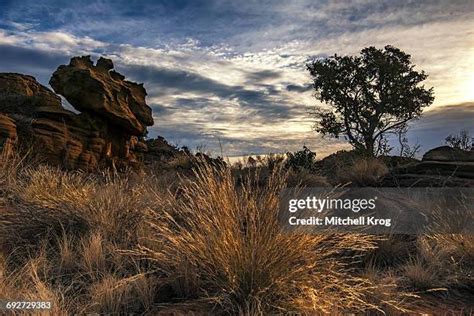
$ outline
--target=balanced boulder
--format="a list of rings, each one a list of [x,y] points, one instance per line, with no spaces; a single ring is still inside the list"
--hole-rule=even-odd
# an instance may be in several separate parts
[[[144,134],[147,126],[153,125],[152,109],[145,102],[146,91],[142,85],[131,82],[123,79],[126,78],[113,70],[113,64],[110,59],[100,58],[95,66],[89,56],[73,57],[68,65],[61,65],[53,74],[50,83],[55,91],[65,97],[73,107],[82,112],[91,112],[122,128],[132,135],[140,136]]]

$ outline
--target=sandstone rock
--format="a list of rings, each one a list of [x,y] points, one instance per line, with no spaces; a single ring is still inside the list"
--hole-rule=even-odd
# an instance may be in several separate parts
[[[130,134],[140,136],[144,134],[147,126],[153,125],[153,118],[151,114],[151,109],[145,102],[146,91],[143,86],[135,83],[124,80],[124,77],[116,72],[112,71],[113,65],[112,61],[108,59],[100,58],[95,67],[89,56],[71,58],[69,65],[61,65],[53,74],[50,83],[54,90],[65,97],[73,107],[82,112],[92,112],[104,118],[112,124],[116,125],[124,129]]]
[[[135,144],[134,145],[134,150],[137,152],[144,153],[148,152],[148,147],[145,142],[141,141],[137,139]]]
[[[14,141],[17,139],[16,125],[13,119],[12,119],[6,115],[0,114],[0,139],[7,140],[5,139],[10,139]]]
[[[443,146],[432,149],[425,153],[422,160],[425,161],[434,161],[455,162],[474,162],[474,151],[465,151],[457,148],[453,148],[448,146]]]
[[[17,139],[17,130],[15,122],[9,117],[0,113],[0,152],[8,156],[12,153],[13,147],[16,143]]]
[[[35,152],[45,161],[51,164],[61,165],[66,168],[71,169],[93,170],[97,168],[100,162],[105,162],[113,160],[115,158],[122,158],[117,155],[107,155],[106,148],[111,141],[108,136],[104,134],[102,138],[94,137],[88,130],[72,125],[68,125],[46,118],[36,119],[32,122],[32,127],[35,137]]]
[[[114,65],[111,60],[100,58],[95,67],[88,56],[73,58],[68,66],[60,66],[51,79],[51,83],[56,90],[64,95],[72,105],[82,113],[77,114],[62,107],[61,98],[53,92],[40,84],[31,76],[12,73],[0,73],[0,147],[11,147],[16,144],[26,148],[33,147],[33,152],[41,161],[71,169],[93,170],[102,165],[134,165],[138,160],[137,153],[148,150],[142,138],[147,126],[154,124],[150,109],[145,102],[146,91],[143,86],[125,80],[124,76],[112,70]]]
[[[0,113],[22,114],[29,116],[33,116],[39,108],[54,110],[58,111],[63,110],[60,97],[47,88],[38,83],[34,77],[15,73],[0,73]]]
[[[214,159],[205,155],[193,155],[185,148],[178,148],[170,144],[162,137],[144,140],[145,127],[153,125],[152,109],[145,103],[146,91],[142,85],[127,81],[123,75],[113,70],[112,60],[100,58],[95,66],[89,56],[72,58],[69,65],[60,66],[52,76],[50,83],[55,91],[63,95],[79,113],[69,111],[62,107],[61,98],[49,89],[41,85],[32,76],[10,73],[0,73],[0,147],[18,150],[27,149],[32,151],[40,161],[70,169],[78,169],[92,171],[102,166],[113,166],[117,168],[134,166],[142,162],[158,169],[178,169],[187,172],[200,163],[205,162],[220,166],[225,164],[222,159]]]

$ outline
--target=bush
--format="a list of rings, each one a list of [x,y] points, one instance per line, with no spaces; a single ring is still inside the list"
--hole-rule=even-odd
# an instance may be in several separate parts
[[[451,147],[459,149],[468,151],[473,149],[473,144],[474,138],[470,135],[468,130],[461,130],[458,134],[452,135],[453,134],[448,135],[445,139],[446,144],[450,146]]]
[[[356,160],[361,159],[362,155],[354,150],[351,151],[342,150],[330,155],[315,163],[315,169],[321,174],[327,177],[334,178],[334,174],[335,170],[343,169],[347,169],[351,167]]]
[[[316,157],[316,153],[312,152],[310,149],[303,145],[303,150],[298,151],[293,153],[289,152],[287,153],[286,168],[291,169],[300,170],[305,169],[309,170],[313,170]]]

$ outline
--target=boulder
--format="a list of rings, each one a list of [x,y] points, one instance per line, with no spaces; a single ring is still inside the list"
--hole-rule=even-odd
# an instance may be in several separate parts
[[[460,149],[447,146],[443,146],[432,149],[425,153],[422,160],[425,161],[430,161],[451,162],[474,162],[474,151],[467,151]]]
[[[383,185],[390,186],[396,185],[405,186],[425,186],[442,187],[446,186],[455,187],[474,187],[474,151],[466,151],[446,146],[442,146],[429,150],[423,157],[421,162],[414,162],[409,164],[396,167],[392,169],[390,176],[385,179]]]
[[[74,108],[82,112],[92,112],[113,124],[126,130],[129,134],[141,136],[146,132],[146,126],[153,125],[152,109],[145,103],[146,91],[143,85],[124,80],[124,76],[112,70],[114,68],[113,63],[110,59],[100,58],[95,66],[89,56],[73,57],[68,65],[61,65],[53,74],[50,83],[55,91],[65,97]]]
[[[58,111],[63,110],[60,97],[53,92],[36,81],[35,77],[14,73],[0,73],[0,113],[31,116],[36,112],[38,108],[48,109],[52,111]]]

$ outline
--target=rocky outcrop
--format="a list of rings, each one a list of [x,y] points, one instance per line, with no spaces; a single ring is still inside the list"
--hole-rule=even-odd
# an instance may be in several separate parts
[[[113,65],[112,61],[108,59],[100,58],[95,67],[89,57],[90,56],[72,58],[69,64],[60,66],[53,74],[50,83],[54,90],[65,97],[73,107],[82,112],[86,112],[93,113],[122,128],[132,135],[140,136],[144,134],[147,126],[153,125],[153,120],[151,108],[145,102],[146,91],[143,86],[126,80],[124,76],[113,70]]]
[[[425,161],[450,162],[474,162],[474,151],[468,151],[457,148],[446,146],[443,146],[432,149],[425,153],[422,160]]]
[[[161,162],[165,162],[182,158],[183,159],[186,157],[191,156],[190,152],[186,148],[180,149],[170,144],[162,137],[158,136],[157,138],[151,139],[145,141],[146,148],[143,150],[145,162],[155,162],[159,161]]]
[[[35,78],[31,76],[14,73],[0,73],[0,113],[5,113],[15,115],[22,115],[31,116],[40,109],[55,111],[59,111],[63,110],[60,97],[37,82]]]
[[[407,165],[392,169],[391,175],[385,180],[384,185],[395,184],[401,186],[447,186],[474,187],[474,151],[466,151],[459,149],[446,146],[442,146],[429,150],[423,157],[421,162],[414,162]]]
[[[59,67],[53,75],[50,82],[54,90],[64,96],[72,106],[81,113],[75,113],[62,107],[60,96],[40,84],[31,76],[12,73],[0,73],[0,146],[5,147],[18,143],[22,144],[29,143],[39,157],[50,163],[60,165],[70,169],[92,170],[103,164],[116,164],[132,165],[136,163],[138,151],[146,151],[146,146],[142,141],[147,127],[153,124],[151,109],[145,102],[146,91],[142,85],[124,80],[124,76],[113,70],[112,60],[102,58],[94,65],[89,56],[72,58],[70,63]]]
[[[163,137],[159,136],[152,139],[148,139],[143,142],[138,142],[135,146],[135,150],[140,156],[143,164],[147,166],[149,170],[161,171],[170,171],[168,170],[178,171],[189,176],[194,176],[195,174],[193,170],[203,165],[210,166],[217,168],[222,168],[226,166],[225,161],[220,157],[213,158],[206,154],[199,152],[194,154],[189,151],[187,147],[178,147],[168,143]]]

